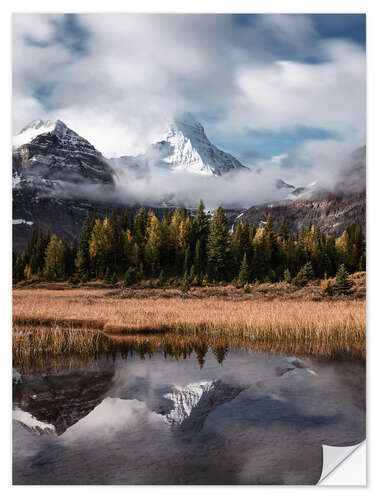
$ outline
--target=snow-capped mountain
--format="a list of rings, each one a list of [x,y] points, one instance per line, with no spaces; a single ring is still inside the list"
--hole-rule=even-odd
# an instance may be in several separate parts
[[[235,399],[247,386],[230,385],[220,380],[213,380],[187,384],[183,387],[174,386],[170,392],[163,397],[172,402],[173,406],[171,410],[164,415],[165,422],[170,426],[175,429],[183,432],[185,438],[194,435],[202,429],[207,418],[217,407],[227,403]]]
[[[13,376],[13,390],[14,398],[13,419],[34,433],[41,435],[48,434],[60,436],[80,421],[85,419],[95,418],[94,410],[104,404],[108,407],[105,421],[110,423],[114,414],[116,423],[124,424],[129,413],[120,418],[115,414],[120,407],[115,403],[123,401],[145,404],[142,413],[148,407],[148,414],[160,416],[160,421],[174,431],[181,432],[185,438],[192,437],[202,430],[206,420],[218,407],[230,403],[238,397],[242,391],[252,388],[272,397],[278,381],[286,386],[318,375],[310,366],[308,362],[294,356],[279,359],[273,374],[264,378],[239,382],[214,379],[193,381],[184,385],[171,384],[151,387],[148,380],[138,376],[124,387],[114,386],[116,379],[113,365],[104,369],[98,366],[87,369],[83,368],[73,372],[63,369],[57,372],[21,374],[14,369]],[[137,414],[137,419],[142,415]]]
[[[220,176],[239,169],[248,169],[230,154],[222,151],[210,142],[205,133],[203,126],[189,113],[185,113],[171,123],[162,139],[149,147],[144,155],[133,156],[124,156],[113,160],[116,165],[132,169],[141,174],[154,166],[166,168],[172,171],[185,171],[194,174],[209,176]]]
[[[90,184],[103,184],[110,185],[114,184],[114,173],[107,161],[99,151],[85,139],[69,128],[61,120],[51,121],[36,120],[32,122],[13,138],[13,183],[18,190],[24,182],[35,183],[40,189],[58,187],[59,183]]]
[[[78,368],[71,372],[65,369],[55,372],[36,372],[13,375],[13,419],[19,422],[37,434],[52,434],[61,435],[70,427],[90,413],[93,409],[101,403],[112,384],[114,372],[113,367],[108,366],[104,369],[99,366],[93,366],[89,368]]]
[[[204,394],[205,393],[213,389],[216,381],[203,381],[200,382],[188,384],[184,387],[179,387],[175,386],[170,392],[164,395],[164,397],[173,403],[173,407],[169,413],[164,416],[169,425],[181,425],[190,415],[194,407],[196,407]]]
[[[87,210],[92,211],[94,205],[100,209],[115,192],[115,172],[106,159],[94,146],[59,120],[53,121],[34,120],[13,138],[13,244],[16,251],[23,250],[35,227],[71,239],[77,236]],[[108,205],[103,207],[104,213]]]
[[[125,207],[134,215],[138,203],[151,208],[161,217],[166,209],[183,206],[193,210],[198,205],[201,194],[197,195],[193,187],[205,183],[214,193],[223,181],[229,186],[237,173],[250,172],[249,176],[241,176],[241,182],[259,186],[260,191],[270,180],[255,170],[251,171],[231,155],[220,150],[209,141],[202,125],[189,114],[185,114],[170,125],[159,141],[153,144],[141,155],[107,159],[88,141],[59,120],[34,120],[13,138],[13,244],[16,251],[23,251],[34,227],[72,240],[78,235],[87,211],[92,211],[94,206],[102,216],[109,207],[117,206],[120,210]],[[283,216],[293,230],[297,230],[300,224],[308,224],[312,218],[328,233],[336,234],[343,226],[358,220],[363,223],[365,211],[364,207],[366,150],[364,146],[353,154],[336,187],[325,196],[327,203],[314,204],[313,200],[322,200],[322,193],[318,186],[295,187],[281,179],[275,179],[279,194],[275,190],[265,205],[251,206],[251,197],[240,209],[235,198],[233,210],[227,216],[230,227],[246,217],[254,225],[272,215],[276,227]],[[154,167],[157,180],[161,179],[158,191],[152,192]],[[177,172],[185,172],[184,176],[172,175]],[[338,192],[343,199],[335,199]],[[189,183],[184,180],[190,175]],[[318,209],[318,215],[311,216]]]

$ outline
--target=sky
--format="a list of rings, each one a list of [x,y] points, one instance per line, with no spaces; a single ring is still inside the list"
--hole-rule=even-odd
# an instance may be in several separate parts
[[[331,168],[340,153],[345,155],[366,142],[366,20],[363,14],[253,14],[105,14],[13,14],[13,129],[15,134],[34,119],[59,119],[88,140],[107,157],[143,153],[151,143],[157,141],[173,117],[184,112],[191,112],[202,123],[209,138],[216,146],[234,155],[247,166],[278,166],[293,172],[292,180],[311,181]]]
[[[14,14],[13,19],[13,99],[14,133],[36,118],[59,118],[95,144],[106,156],[141,153],[158,135],[161,128],[177,113],[191,111],[203,124],[211,142],[243,159],[284,154],[306,141],[316,141],[356,139],[365,142],[365,16],[360,14],[280,15],[122,14],[49,15],[45,14]]]

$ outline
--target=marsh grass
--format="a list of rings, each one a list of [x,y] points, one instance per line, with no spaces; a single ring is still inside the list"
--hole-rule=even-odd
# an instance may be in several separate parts
[[[201,343],[222,348],[245,348],[264,351],[314,355],[330,358],[350,358],[365,359],[366,339],[366,309],[364,300],[344,300],[328,301],[298,300],[288,301],[277,299],[270,301],[252,299],[239,301],[214,297],[187,300],[181,297],[170,298],[158,297],[125,299],[118,295],[108,294],[108,290],[58,290],[15,290],[13,297],[13,320],[14,330],[13,345],[15,360],[21,360],[62,355],[94,358],[102,347],[104,333],[114,343],[133,346],[138,349],[145,346],[149,349],[170,348],[171,344],[188,347],[193,340],[198,347]],[[16,335],[29,330],[33,335]]]

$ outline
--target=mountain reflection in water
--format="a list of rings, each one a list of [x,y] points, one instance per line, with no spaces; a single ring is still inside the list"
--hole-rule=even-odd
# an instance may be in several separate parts
[[[365,439],[365,365],[355,361],[323,361],[272,354],[253,353],[224,346],[218,351],[203,344],[198,352],[193,347],[178,354],[157,349],[149,356],[138,349],[110,348],[88,364],[69,364],[69,358],[41,369],[25,370],[15,366],[14,389],[13,480],[15,484],[315,484],[319,479],[322,467],[322,444],[347,447]]]

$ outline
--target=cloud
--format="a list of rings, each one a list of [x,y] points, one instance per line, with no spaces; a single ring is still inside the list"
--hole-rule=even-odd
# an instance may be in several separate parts
[[[284,60],[278,60],[260,67],[241,67],[236,75],[240,92],[236,97],[223,126],[240,130],[244,127],[255,129],[272,129],[292,128],[299,126],[318,127],[337,132],[347,133],[355,131],[363,134],[365,125],[366,62],[364,52],[356,46],[347,42],[327,41],[321,43],[322,52],[327,58],[324,62],[317,64]]]
[[[248,22],[237,22],[237,16],[216,15],[83,14],[75,16],[75,24],[65,38],[60,34],[68,30],[65,17],[57,15],[14,15],[14,122],[16,132],[33,118],[61,118],[90,141],[107,156],[140,153],[157,137],[160,129],[173,115],[187,110],[196,114],[215,118],[212,128],[240,136],[245,143],[248,129],[280,130],[298,126],[324,127],[335,132],[340,131],[346,134],[363,133],[365,110],[365,51],[350,41],[319,39],[312,17],[300,15],[274,15],[250,16]],[[75,50],[74,37],[85,40],[80,50]],[[313,57],[315,62],[306,62]]]
[[[94,437],[97,440],[107,440],[120,431],[125,432],[139,433],[141,429],[145,430],[151,426],[158,427],[162,429],[163,421],[160,415],[149,410],[145,403],[135,399],[129,400],[107,397],[87,415],[81,419],[64,433],[62,438],[64,442],[69,442],[79,440],[87,440]]]
[[[107,157],[143,153],[152,142],[158,141],[166,123],[177,114],[187,110],[202,118],[211,140],[220,147],[220,138],[226,137],[224,149],[235,155],[251,149],[250,133],[271,135],[275,151],[280,136],[280,153],[273,157],[259,145],[249,158],[240,159],[254,171],[216,179],[204,179],[181,172],[172,174],[156,167],[143,180],[130,173],[121,173],[118,188],[118,197],[137,202],[156,202],[173,197],[187,206],[194,206],[201,197],[211,209],[218,205],[243,207],[252,204],[276,201],[286,194],[274,187],[277,177],[297,186],[316,181],[330,189],[336,181],[346,157],[357,147],[365,142],[366,61],[364,48],[346,39],[321,38],[314,17],[303,15],[271,15],[249,16],[214,15],[86,14],[72,16],[36,14],[18,14],[13,16],[13,112],[15,133],[35,118],[59,118],[89,141]],[[299,140],[300,144],[285,146],[281,139],[283,134],[289,137],[300,127],[323,130],[325,135],[341,138],[334,140]],[[262,175],[255,173],[261,167]]]

